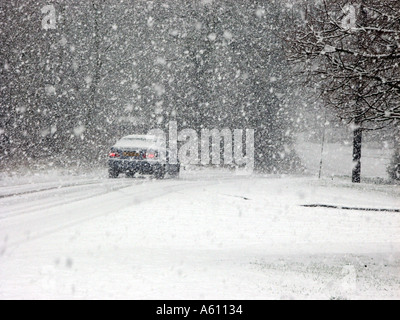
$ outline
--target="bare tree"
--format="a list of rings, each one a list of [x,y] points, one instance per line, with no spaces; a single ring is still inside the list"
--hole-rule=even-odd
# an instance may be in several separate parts
[[[307,0],[300,3],[301,18],[296,20],[294,27],[286,36],[287,50],[290,60],[299,65],[299,69],[309,85],[316,89],[325,105],[334,108],[340,118],[353,126],[354,135],[353,148],[353,155],[354,167],[352,177],[352,182],[360,182],[362,131],[367,130],[376,130],[389,125],[398,125],[400,116],[400,2],[396,0],[379,1],[375,0],[364,0],[352,3],[345,0],[324,0],[316,5]]]

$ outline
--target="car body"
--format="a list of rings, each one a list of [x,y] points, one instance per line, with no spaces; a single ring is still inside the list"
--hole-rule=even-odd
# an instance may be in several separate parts
[[[111,147],[108,157],[108,169],[110,178],[117,178],[120,173],[124,173],[128,176],[133,176],[137,173],[144,175],[152,175],[159,179],[164,178],[165,174],[175,176],[179,176],[180,167],[180,163],[169,163],[169,160],[167,151],[161,140],[155,136],[149,135],[129,135],[118,140],[116,144]]]

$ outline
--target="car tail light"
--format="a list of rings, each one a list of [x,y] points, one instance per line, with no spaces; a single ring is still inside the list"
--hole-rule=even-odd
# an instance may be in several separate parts
[[[154,159],[157,158],[157,153],[153,152],[150,152],[146,153],[146,158],[150,159]]]
[[[110,158],[113,158],[120,157],[119,153],[115,152],[110,152],[109,155]]]

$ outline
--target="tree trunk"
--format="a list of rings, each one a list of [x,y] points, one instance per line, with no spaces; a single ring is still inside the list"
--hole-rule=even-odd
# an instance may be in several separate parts
[[[352,182],[355,183],[360,183],[361,181],[361,161],[362,139],[362,129],[357,123],[356,127],[353,132],[354,135],[353,140],[353,163],[352,178]]]

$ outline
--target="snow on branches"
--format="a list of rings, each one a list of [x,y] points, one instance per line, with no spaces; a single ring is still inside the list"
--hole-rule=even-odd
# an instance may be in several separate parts
[[[317,3],[305,0],[298,5],[296,13],[300,12],[302,17],[295,20],[293,28],[285,34],[286,47],[289,59],[300,66],[301,73],[312,87],[317,88],[325,104],[334,107],[341,118],[351,123],[356,123],[365,128],[369,127],[374,129],[385,126],[391,123],[399,123],[400,115],[400,0],[363,0],[352,3],[345,0],[324,0]]]

